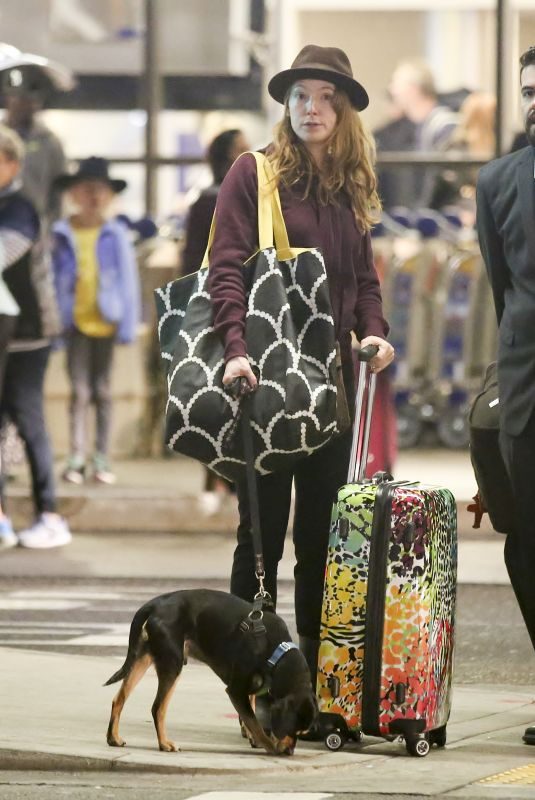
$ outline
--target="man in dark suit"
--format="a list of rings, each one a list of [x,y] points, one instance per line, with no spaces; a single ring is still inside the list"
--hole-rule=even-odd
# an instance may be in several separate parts
[[[481,169],[477,189],[477,225],[481,250],[491,283],[499,328],[498,377],[500,400],[500,445],[513,488],[515,528],[507,535],[505,546],[505,562],[514,591],[534,648],[535,644],[535,46],[531,46],[520,58],[521,101],[528,146],[490,162]],[[526,743],[535,745],[535,725],[526,730],[523,738]]]

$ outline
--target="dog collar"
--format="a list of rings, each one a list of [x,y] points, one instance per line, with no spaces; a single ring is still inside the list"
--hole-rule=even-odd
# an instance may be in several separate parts
[[[293,649],[299,649],[297,645],[293,642],[288,642],[282,641],[277,647],[267,661],[268,666],[273,669],[281,658],[288,652]]]

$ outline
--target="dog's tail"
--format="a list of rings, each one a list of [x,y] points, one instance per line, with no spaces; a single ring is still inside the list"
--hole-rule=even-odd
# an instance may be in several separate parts
[[[148,638],[145,630],[145,626],[151,610],[145,606],[139,610],[133,618],[130,630],[128,650],[125,661],[118,671],[115,672],[102,686],[107,686],[126,678],[131,671],[132,667],[146,645]]]
[[[128,656],[123,666],[108,679],[102,686],[107,686],[124,679],[130,671],[131,664],[128,664]]]

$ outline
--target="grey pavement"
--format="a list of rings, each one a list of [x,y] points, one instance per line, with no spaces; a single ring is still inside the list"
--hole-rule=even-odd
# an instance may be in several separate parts
[[[127,743],[123,749],[108,748],[105,736],[111,701],[117,687],[101,686],[123,658],[52,653],[2,647],[0,661],[0,767],[6,771],[48,770],[57,772],[168,773],[204,782],[205,790],[227,790],[228,797],[248,797],[251,780],[258,791],[283,787],[286,792],[340,793],[485,798],[535,797],[535,750],[521,743],[522,728],[535,721],[534,686],[508,685],[505,665],[502,685],[455,684],[447,747],[422,759],[407,757],[404,745],[367,738],[333,754],[320,743],[300,743],[292,758],[276,758],[251,749],[240,736],[235,715],[221,683],[206,666],[190,661],[179,682],[167,716],[169,733],[182,749],[176,753],[159,753],[150,712],[155,692],[155,675],[151,671],[134,691],[123,713],[121,732]],[[158,461],[124,462],[116,465],[119,481],[114,487],[85,486],[82,493],[61,487],[61,502],[75,532],[72,546],[32,556],[20,548],[0,555],[0,578],[32,577],[161,578],[209,580],[229,576],[236,511],[233,500],[215,517],[200,517],[196,500],[202,485],[202,472],[195,463],[174,457]],[[461,584],[507,584],[502,561],[503,540],[487,526],[480,532],[472,531],[464,511],[461,515],[459,560]],[[395,476],[420,477],[431,483],[445,483],[453,488],[461,511],[475,488],[466,453],[414,451],[401,455]],[[25,479],[22,474],[10,486],[11,503],[24,518]],[[288,546],[280,576],[291,580],[292,555]]]
[[[233,496],[226,498],[220,511],[209,516],[200,511],[198,499],[203,487],[203,469],[198,463],[186,458],[172,457],[164,459],[134,459],[116,463],[117,483],[110,487],[87,482],[83,487],[74,487],[57,479],[59,510],[65,515],[75,533],[88,535],[76,539],[76,547],[67,548],[60,554],[43,553],[41,563],[43,574],[53,574],[56,569],[62,576],[94,574],[101,577],[120,576],[125,569],[133,576],[156,574],[166,577],[180,576],[184,578],[219,578],[228,576],[234,544],[234,533],[237,522],[236,500]],[[459,552],[459,582],[464,583],[508,584],[508,579],[502,557],[504,538],[493,532],[486,517],[480,530],[472,530],[472,517],[465,509],[476,489],[468,452],[439,449],[401,451],[395,470],[395,478],[419,478],[431,484],[442,484],[450,487],[457,499],[460,537]],[[27,469],[23,466],[15,470],[14,479],[8,485],[8,509],[17,528],[29,522],[32,514],[29,496]],[[27,575],[27,558],[19,551],[7,553],[10,574]],[[291,580],[293,565],[291,548],[287,547],[280,575]],[[139,538],[135,548],[128,548],[128,563],[125,564],[124,533],[151,535]],[[220,554],[208,565],[193,544],[202,533],[202,550]],[[106,559],[100,558],[102,546],[91,533],[107,533]],[[177,542],[163,536],[155,546],[157,534],[177,533]]]
[[[234,527],[236,519],[235,504],[230,500],[218,514],[208,517],[198,511],[197,500],[203,487],[203,469],[199,463],[185,457],[171,455],[167,458],[120,460],[113,465],[118,478],[116,485],[106,486],[88,481],[80,487],[65,483],[60,478],[62,463],[57,464],[57,491],[60,510],[69,520],[73,529],[79,531],[180,531],[219,530],[226,531]],[[468,452],[440,449],[430,450],[401,451],[394,472],[396,479],[424,480],[429,483],[446,485],[452,490],[462,511],[476,490]],[[21,464],[13,468],[13,479],[7,484],[7,496],[11,501],[9,511],[18,525],[30,520],[32,512],[28,486],[29,480],[27,465]]]
[[[104,741],[110,706],[116,687],[101,686],[121,661],[107,658],[23,652],[3,648],[0,669],[2,692],[2,724],[0,734],[0,762],[4,770],[107,771],[149,771],[216,778],[226,787],[248,780],[275,781],[297,788],[306,780],[313,781],[314,791],[352,791],[365,796],[367,792],[482,797],[512,797],[507,771],[521,770],[520,776],[532,777],[524,796],[535,796],[535,752],[520,742],[519,731],[534,720],[533,692],[527,687],[456,686],[446,749],[432,751],[424,760],[407,756],[403,745],[365,738],[363,745],[348,745],[337,753],[328,752],[322,743],[299,743],[293,758],[276,758],[254,750],[241,738],[235,714],[220,682],[208,668],[199,664],[188,664],[178,684],[168,715],[168,733],[182,749],[176,753],[161,753],[157,749],[150,709],[155,694],[156,676],[149,673],[134,691],[124,710],[120,732],[128,744],[123,748],[109,748]]]

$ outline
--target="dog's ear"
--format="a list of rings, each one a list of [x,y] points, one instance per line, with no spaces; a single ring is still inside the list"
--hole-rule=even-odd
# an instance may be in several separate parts
[[[264,678],[261,673],[254,673],[251,678],[250,686],[248,694],[257,694],[262,687],[264,683]]]
[[[295,735],[296,729],[296,716],[293,698],[287,697],[275,700],[271,707],[271,725],[273,733],[277,739],[281,740],[290,734]]]

